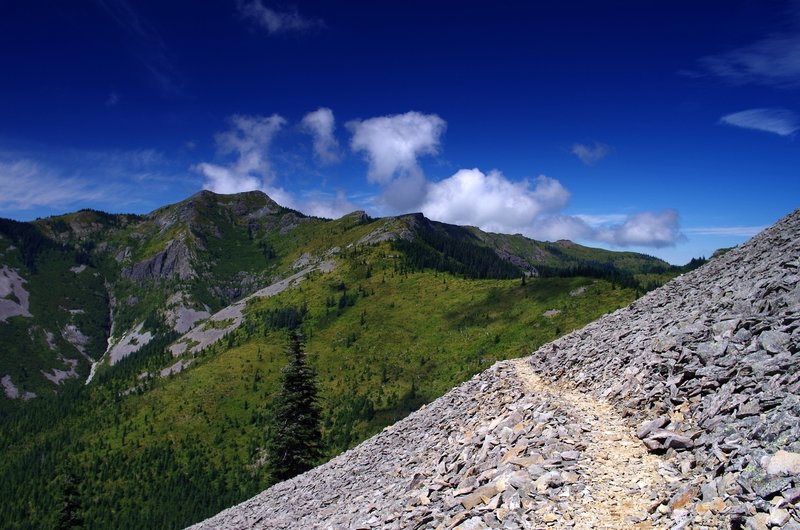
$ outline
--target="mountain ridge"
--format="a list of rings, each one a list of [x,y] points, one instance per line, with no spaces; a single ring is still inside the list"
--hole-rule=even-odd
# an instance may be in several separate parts
[[[90,379],[90,373],[114,363],[169,330],[183,333],[220,310],[269,285],[295,274],[294,265],[304,260],[322,261],[337,245],[324,239],[339,240],[338,248],[391,242],[404,257],[404,267],[424,268],[481,278],[508,278],[526,276],[581,275],[607,279],[629,286],[639,285],[633,275],[655,271],[661,275],[677,273],[663,261],[643,255],[605,251],[572,244],[569,251],[559,250],[560,244],[538,242],[519,236],[486,233],[474,227],[462,227],[432,221],[417,213],[374,219],[359,210],[332,221],[314,218],[281,206],[261,191],[222,195],[203,190],[180,202],[160,207],[145,215],[117,214],[85,210],[24,223],[4,221],[0,228],[0,264],[21,279],[14,289],[34,286],[31,317],[16,308],[16,325],[0,327],[0,338],[20,334],[32,325],[42,330],[34,342],[33,355],[19,352],[6,354],[22,361],[23,372],[7,358],[3,373],[27,396],[53,390],[71,378]],[[372,228],[368,232],[349,239],[341,237],[360,225]],[[42,373],[64,369],[70,377],[46,378]],[[11,308],[13,295],[10,286],[2,303]],[[62,284],[62,294],[48,292],[47,285]],[[10,391],[2,400],[21,393]]]

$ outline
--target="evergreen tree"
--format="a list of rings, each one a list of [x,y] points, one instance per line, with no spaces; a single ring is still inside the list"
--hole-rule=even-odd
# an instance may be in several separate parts
[[[79,492],[78,487],[78,480],[74,473],[68,470],[60,477],[61,483],[61,507],[56,529],[61,530],[75,529],[83,527],[83,519],[81,515],[81,509]]]
[[[280,390],[274,404],[273,424],[268,443],[268,459],[271,483],[275,483],[291,478],[312,468],[317,462],[321,454],[321,410],[318,402],[316,376],[314,369],[308,363],[306,354],[303,350],[302,338],[295,331],[291,331],[289,337],[289,346],[287,352],[290,361],[282,370]]]

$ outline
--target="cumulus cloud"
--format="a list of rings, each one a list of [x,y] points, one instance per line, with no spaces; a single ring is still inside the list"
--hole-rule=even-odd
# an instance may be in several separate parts
[[[301,120],[301,127],[312,136],[315,156],[321,163],[325,164],[336,163],[339,159],[339,146],[334,134],[335,121],[333,113],[331,109],[322,107],[315,111],[309,113]]]
[[[759,108],[757,109],[751,109],[726,115],[719,119],[721,123],[742,128],[757,130],[773,133],[782,136],[790,136],[800,129],[800,118],[793,112],[789,110],[781,108]]]
[[[573,144],[571,150],[572,154],[576,155],[584,164],[590,166],[609,155],[612,149],[605,144],[594,142],[593,146],[577,143]]]
[[[345,124],[352,134],[351,149],[355,152],[363,152],[368,164],[368,180],[375,183],[388,184],[395,178],[422,174],[417,159],[423,155],[434,155],[438,153],[442,136],[446,128],[446,122],[435,114],[422,114],[414,111],[403,114],[378,117],[360,121],[356,119]]]
[[[595,232],[584,220],[577,216],[555,214],[537,219],[535,224],[523,232],[523,234],[538,240],[550,241],[565,240],[592,240]]]
[[[512,181],[496,170],[485,173],[475,168],[460,170],[448,178],[435,182],[429,181],[418,173],[395,179],[384,187],[384,201],[398,211],[418,210],[431,219],[452,224],[477,226],[485,231],[505,233],[521,233],[532,238],[551,241],[564,239],[599,242],[621,247],[637,246],[646,247],[661,247],[673,245],[685,238],[679,228],[677,211],[665,210],[658,212],[642,212],[632,215],[613,214],[601,215],[568,215],[563,212],[570,200],[570,192],[556,179],[542,175],[530,180]]]
[[[677,210],[667,209],[659,212],[644,211],[631,215],[612,214],[591,216],[585,215],[566,215],[558,214],[539,218],[535,224],[526,234],[537,239],[552,241],[562,239],[591,241],[604,243],[620,247],[629,247],[633,246],[662,248],[668,246],[673,246],[686,238],[680,230]]]
[[[250,1],[238,1],[238,7],[239,13],[246,19],[264,29],[270,34],[278,34],[292,32],[302,31],[325,26],[324,22],[320,19],[307,18],[299,14],[296,10],[284,12],[277,11],[271,8],[264,6],[261,0],[252,0]]]
[[[416,172],[396,178],[384,186],[384,191],[382,196],[379,200],[382,204],[389,207],[392,212],[399,212],[418,211],[428,192],[429,182],[422,173]]]
[[[314,216],[336,218],[355,209],[342,190],[333,195],[324,193],[311,193],[300,199],[293,192],[274,184],[276,176],[268,155],[269,149],[274,137],[286,124],[286,119],[276,114],[269,117],[236,115],[230,118],[230,128],[226,131],[216,134],[215,139],[219,154],[230,158],[227,164],[203,162],[195,165],[193,169],[205,177],[204,188],[218,193],[229,194],[255,190],[263,191],[279,204]],[[317,119],[316,124],[325,121]]]
[[[309,215],[332,219],[338,218],[357,209],[349,200],[343,190],[338,190],[334,196],[318,193],[314,193],[305,198],[300,206],[303,212]]]
[[[673,209],[666,209],[659,212],[642,212],[631,216],[622,223],[605,228],[595,229],[590,238],[594,240],[608,243],[619,246],[646,246],[659,248],[673,245],[684,238],[679,228],[678,212]]]
[[[228,131],[217,134],[215,138],[219,152],[223,155],[232,155],[234,159],[229,165],[221,165],[204,162],[195,165],[194,169],[206,178],[203,187],[214,192],[227,194],[266,188],[274,178],[268,156],[268,148],[274,136],[286,123],[285,119],[275,114],[269,117],[236,115],[230,119],[231,127]]]
[[[512,182],[496,170],[485,174],[478,169],[464,169],[441,181],[428,184],[426,197],[421,210],[431,218],[455,224],[475,225],[490,231],[501,232],[522,232],[530,229],[536,218],[547,212],[556,211],[566,206],[569,199],[569,192],[556,180],[542,175],[536,178],[532,185],[529,181]]]

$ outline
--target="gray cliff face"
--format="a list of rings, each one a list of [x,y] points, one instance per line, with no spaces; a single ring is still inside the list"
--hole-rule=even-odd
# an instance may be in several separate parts
[[[294,528],[632,528],[800,528],[800,209],[746,244],[677,279],[630,305],[539,349],[528,358],[498,364],[352,450],[307,473],[274,487],[192,528]]]
[[[184,240],[174,240],[169,242],[165,249],[148,259],[123,269],[122,276],[138,282],[150,279],[163,279],[175,277],[181,280],[191,279],[196,276],[191,264],[191,253]]]

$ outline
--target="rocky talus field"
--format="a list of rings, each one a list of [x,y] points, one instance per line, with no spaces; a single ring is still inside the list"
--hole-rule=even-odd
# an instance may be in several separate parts
[[[800,529],[800,272],[800,209],[748,242],[621,309],[540,349],[525,359],[501,362],[350,451],[305,474],[277,486],[192,528],[264,529],[491,528],[697,528]]]

